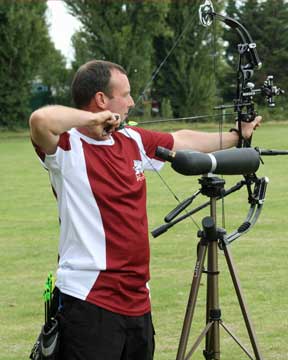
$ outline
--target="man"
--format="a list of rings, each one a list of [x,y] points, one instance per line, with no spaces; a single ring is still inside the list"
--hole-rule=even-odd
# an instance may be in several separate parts
[[[161,169],[163,162],[155,158],[155,151],[158,145],[173,150],[192,149],[204,152],[219,150],[219,134],[182,130],[169,134],[128,127],[118,129],[134,104],[130,91],[130,85],[125,71],[121,66],[109,62],[93,60],[85,64],[77,71],[72,84],[72,96],[77,109],[60,106],[48,106],[35,111],[30,118],[31,137],[36,150],[44,165],[49,171],[52,186],[57,198],[60,222],[59,262],[56,286],[61,290],[62,306],[59,317],[61,331],[60,360],[152,360],[154,351],[154,331],[152,323],[148,282],[149,278],[149,247],[146,205],[145,169]],[[222,134],[222,148],[234,147],[238,141],[237,130]],[[248,139],[262,119],[258,116],[253,122],[243,124],[242,135]]]

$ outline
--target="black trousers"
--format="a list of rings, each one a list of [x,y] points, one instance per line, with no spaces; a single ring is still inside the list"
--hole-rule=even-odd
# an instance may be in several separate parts
[[[62,307],[59,314],[60,332],[60,360],[152,360],[154,352],[154,330],[150,313],[137,317],[133,317],[117,314],[106,310],[95,305],[61,293],[62,301]]]

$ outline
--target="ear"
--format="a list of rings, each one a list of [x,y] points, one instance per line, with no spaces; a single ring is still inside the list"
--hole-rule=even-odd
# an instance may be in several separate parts
[[[107,108],[108,103],[109,99],[105,93],[98,91],[94,96],[94,100],[97,107],[103,110],[106,110]]]

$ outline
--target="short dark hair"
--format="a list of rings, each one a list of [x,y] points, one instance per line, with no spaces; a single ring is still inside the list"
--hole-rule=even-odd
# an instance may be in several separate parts
[[[127,75],[123,67],[117,64],[107,61],[97,60],[93,60],[86,63],[79,68],[76,73],[72,82],[71,90],[72,92],[72,96],[75,106],[80,109],[88,105],[95,94],[100,91],[105,93],[107,96],[111,96],[110,80],[111,76],[111,70],[116,69],[122,73]]]

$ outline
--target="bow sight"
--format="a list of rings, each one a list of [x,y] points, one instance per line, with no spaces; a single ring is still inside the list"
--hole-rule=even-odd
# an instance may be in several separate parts
[[[274,77],[272,75],[268,75],[261,88],[259,89],[254,89],[254,84],[250,82],[247,83],[247,92],[243,92],[243,96],[246,97],[252,97],[257,94],[261,94],[265,96],[269,107],[275,107],[274,96],[278,96],[285,93],[285,91],[281,89],[274,85],[273,80]]]
[[[251,122],[258,113],[255,112],[253,98],[254,96],[260,94],[265,97],[269,107],[275,107],[274,97],[283,94],[285,91],[273,84],[273,76],[269,75],[260,88],[256,89],[254,83],[251,82],[255,69],[260,69],[262,65],[256,49],[256,44],[247,30],[243,25],[234,19],[219,14],[214,11],[213,5],[210,0],[206,0],[204,4],[199,7],[199,18],[202,25],[206,27],[210,26],[215,18],[223,22],[228,26],[237,32],[241,42],[237,47],[239,57],[237,73],[237,86],[236,97],[234,100],[234,105],[224,105],[216,107],[215,109],[221,109],[233,107],[237,115],[238,125],[241,133],[241,122]]]

